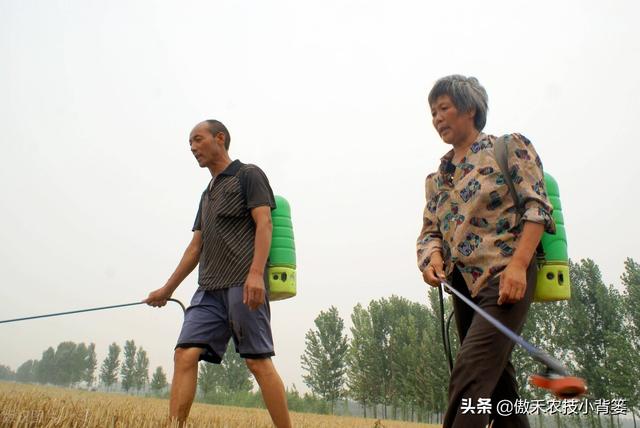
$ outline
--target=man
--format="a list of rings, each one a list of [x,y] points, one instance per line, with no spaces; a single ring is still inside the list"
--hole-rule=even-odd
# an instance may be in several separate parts
[[[186,313],[181,333],[175,348],[173,377],[170,401],[170,416],[182,425],[187,418],[195,395],[199,360],[215,363],[221,362],[229,340],[232,336],[236,348],[259,384],[264,401],[276,427],[291,427],[284,386],[270,358],[274,354],[270,323],[270,310],[265,288],[264,274],[272,236],[271,209],[275,208],[274,197],[266,176],[257,166],[230,160],[228,153],[230,134],[220,121],[208,120],[197,125],[191,132],[189,140],[191,150],[200,167],[208,167],[213,178],[202,195],[193,230],[193,237],[176,269],[164,286],[150,293],[145,301],[148,305],[157,307],[164,306],[175,290],[188,274],[199,264],[199,286]]]

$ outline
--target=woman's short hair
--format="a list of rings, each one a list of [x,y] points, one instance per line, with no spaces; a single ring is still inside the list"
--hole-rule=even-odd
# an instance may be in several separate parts
[[[488,96],[486,91],[475,77],[467,77],[460,75],[449,75],[441,78],[435,83],[428,96],[429,105],[432,106],[439,97],[444,95],[448,95],[458,111],[465,113],[475,109],[474,126],[478,131],[482,131],[486,123],[488,108]]]

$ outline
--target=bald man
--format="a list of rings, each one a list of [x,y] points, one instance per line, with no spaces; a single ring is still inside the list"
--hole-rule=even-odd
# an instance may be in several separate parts
[[[193,237],[176,269],[164,286],[150,293],[145,302],[151,306],[163,307],[180,283],[199,265],[198,287],[187,310],[174,355],[174,371],[170,400],[170,417],[183,425],[187,418],[196,393],[198,366],[200,359],[217,365],[221,362],[230,339],[258,383],[266,406],[276,427],[291,427],[283,383],[270,358],[275,355],[270,323],[270,308],[265,286],[265,275],[272,234],[271,210],[275,208],[274,196],[266,176],[257,166],[229,159],[230,133],[220,121],[208,120],[197,124],[190,133],[189,142],[191,150],[200,167],[209,169],[212,179],[202,195],[193,228]]]

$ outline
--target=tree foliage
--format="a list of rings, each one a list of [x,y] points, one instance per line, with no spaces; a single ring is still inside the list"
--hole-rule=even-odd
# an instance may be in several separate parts
[[[352,338],[348,349],[347,358],[347,385],[349,394],[353,399],[362,404],[366,417],[366,412],[367,406],[376,403],[376,396],[374,390],[376,386],[375,371],[375,359],[373,351],[373,328],[369,312],[358,303],[354,308],[351,317],[352,322],[351,333]]]
[[[418,303],[396,296],[371,302],[366,310],[358,303],[352,313],[351,341],[349,345],[347,370],[349,395],[366,409],[371,408],[373,417],[377,417],[380,409],[383,417],[388,417],[387,408],[391,407],[393,417],[398,417],[399,411],[405,419],[425,420],[428,415],[441,412],[444,408],[448,375],[439,321],[440,314],[430,308],[437,307],[437,293],[433,288],[428,295],[429,306]],[[448,302],[445,307],[451,308]]]
[[[72,386],[88,379],[89,373],[92,374],[95,369],[95,362],[92,367],[91,354],[95,347],[92,343],[88,348],[84,343],[77,344],[73,342],[66,341],[59,344],[56,348],[50,347],[43,352],[40,360],[32,360],[33,363],[24,367],[19,380],[27,373],[26,368],[31,367],[28,377],[30,382],[36,382],[44,384],[53,384],[63,386]]]
[[[121,349],[114,341],[109,347],[107,356],[103,362],[101,368],[100,379],[103,384],[108,388],[117,382],[118,376],[118,370],[120,363],[119,357]]]
[[[97,358],[95,350],[95,344],[91,343],[88,348],[86,358],[84,362],[84,366],[85,368],[83,378],[84,381],[87,382],[87,385],[92,386],[95,379],[95,371],[97,367]]]
[[[220,366],[222,372],[221,381],[221,387],[222,391],[230,393],[238,393],[251,391],[253,387],[253,377],[248,369],[244,360],[239,353],[235,351],[235,347],[230,340],[224,358]]]
[[[332,412],[335,401],[343,396],[346,370],[346,358],[348,346],[347,338],[344,334],[344,322],[340,317],[336,308],[332,306],[326,311],[321,311],[315,321],[316,329],[308,331],[305,336],[306,349],[301,358],[302,369],[307,373],[303,375],[303,381],[314,392],[330,403]]]
[[[151,390],[156,394],[161,393],[167,386],[167,378],[161,366],[158,366],[154,372],[150,384]]]
[[[8,366],[4,365],[0,365],[0,380],[4,380],[11,381],[15,379],[16,373]]]
[[[627,356],[627,364],[634,369],[632,374],[627,380],[626,388],[631,391],[626,396],[629,401],[629,407],[637,412],[640,408],[640,265],[630,258],[627,258],[624,264],[625,270],[621,278],[625,291],[622,295],[622,299],[624,311],[624,325],[627,330],[624,335],[629,343],[630,352]]]
[[[140,346],[136,353],[134,368],[134,383],[133,385],[138,391],[144,388],[149,381],[149,360],[146,351]]]
[[[56,375],[57,368],[56,366],[55,351],[52,346],[48,348],[48,349],[44,351],[38,365],[37,374],[37,379],[39,383],[48,384],[48,383],[55,384],[57,376]]]
[[[135,387],[136,382],[135,371],[135,363],[136,353],[137,349],[134,340],[129,340],[125,342],[123,354],[123,359],[121,367],[121,385],[123,389],[127,392],[131,389]]]
[[[31,383],[37,381],[37,372],[38,360],[28,360],[18,367],[16,371],[16,379],[18,382]]]
[[[199,389],[205,401],[212,403],[223,404],[227,402],[222,398],[227,396],[247,393],[252,390],[253,386],[252,376],[244,361],[235,350],[234,346],[230,340],[223,361],[219,364],[214,364],[202,361],[199,366],[198,385]]]

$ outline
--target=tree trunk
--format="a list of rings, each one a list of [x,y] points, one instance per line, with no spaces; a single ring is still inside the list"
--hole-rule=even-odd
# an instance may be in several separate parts
[[[563,426],[560,419],[560,415],[557,413],[555,414],[556,418],[556,424],[557,428],[562,428]]]

